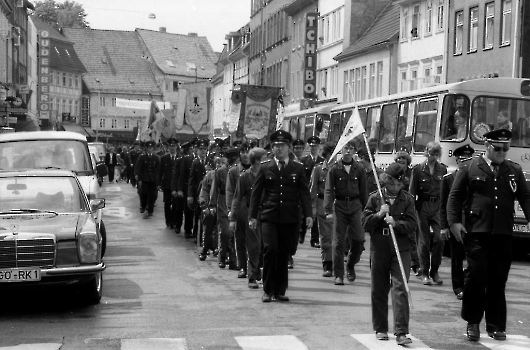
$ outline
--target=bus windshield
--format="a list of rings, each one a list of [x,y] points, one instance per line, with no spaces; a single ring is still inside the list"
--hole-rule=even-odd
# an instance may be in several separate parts
[[[530,101],[507,98],[487,97],[481,96],[474,99],[472,106],[471,120],[471,139],[477,143],[482,143],[482,138],[483,134],[492,130],[501,129],[508,129],[513,132],[513,136],[511,144],[512,147],[530,147]]]

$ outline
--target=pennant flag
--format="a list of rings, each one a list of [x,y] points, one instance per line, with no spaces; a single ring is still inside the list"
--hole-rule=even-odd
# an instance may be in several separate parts
[[[363,126],[357,106],[354,109],[352,114],[339,140],[331,157],[331,159],[349,142],[359,135],[365,132],[364,126]]]

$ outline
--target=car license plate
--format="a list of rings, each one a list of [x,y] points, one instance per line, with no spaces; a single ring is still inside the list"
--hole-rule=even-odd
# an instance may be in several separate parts
[[[32,268],[18,268],[14,269],[0,269],[0,283],[5,282],[20,282],[41,281],[41,273],[40,269]]]
[[[513,229],[514,232],[530,232],[528,225],[516,224],[514,224]]]

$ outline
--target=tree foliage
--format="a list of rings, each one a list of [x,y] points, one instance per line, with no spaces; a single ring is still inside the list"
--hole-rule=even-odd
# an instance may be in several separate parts
[[[65,1],[62,3],[57,2],[54,0],[46,0],[44,1],[39,1],[35,3],[35,11],[34,16],[42,21],[52,25],[57,29],[64,28],[90,28],[89,24],[86,20],[87,15],[82,5],[73,1]]]

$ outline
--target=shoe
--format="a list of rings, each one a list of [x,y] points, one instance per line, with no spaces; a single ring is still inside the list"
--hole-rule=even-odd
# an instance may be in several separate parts
[[[259,287],[259,286],[256,280],[252,279],[250,279],[248,283],[248,288],[253,289],[258,289]]]
[[[385,341],[389,339],[387,332],[376,332],[376,338],[379,340],[385,340]]]
[[[420,277],[421,279],[422,274],[421,270],[417,269],[419,270],[416,272],[415,271],[415,276],[418,277]]]
[[[273,298],[274,301],[285,302],[289,302],[289,298],[287,296],[283,295],[275,295]]]
[[[153,214],[154,213],[150,212],[149,211],[148,216],[153,216]]]
[[[344,282],[343,277],[336,277],[334,280],[334,284],[337,285],[344,285]]]
[[[433,284],[438,285],[442,285],[443,283],[443,281],[439,276],[438,272],[436,272],[431,275],[432,283]]]
[[[456,296],[458,300],[462,300],[463,298],[463,292],[459,292]]]
[[[402,346],[407,345],[412,343],[412,340],[404,334],[398,334],[396,337],[396,341],[398,345]]]
[[[140,213],[144,213],[145,212],[145,208],[140,207],[142,208],[140,208]]]
[[[324,271],[322,276],[325,277],[332,277],[332,272],[333,271],[327,270],[325,271]]]
[[[288,263],[288,269],[292,269],[294,268],[294,264],[293,257],[291,256],[289,256]]]
[[[269,294],[265,293],[264,293],[262,297],[262,302],[271,302],[272,300],[271,296]]]
[[[193,234],[191,233],[186,232],[185,235],[185,237],[186,239],[194,237],[193,236]]]
[[[299,239],[299,243],[302,244],[304,243],[304,237],[300,236]]]
[[[478,341],[480,337],[480,331],[479,324],[472,324],[468,323],[467,326],[467,339],[471,341]]]
[[[321,247],[319,243],[317,242],[311,242],[311,247],[318,249],[322,248]]]
[[[489,337],[494,339],[495,340],[499,340],[501,341],[506,340],[506,333],[503,331],[495,331],[493,332],[488,332],[488,335]]]
[[[422,284],[425,285],[432,285],[432,281],[430,277],[426,276],[423,276],[422,280]]]
[[[207,256],[206,254],[202,253],[200,253],[199,256],[199,260],[201,261],[205,261]]]
[[[212,255],[215,257],[217,257],[219,253],[219,249],[216,249],[214,250]]]
[[[246,278],[247,276],[247,272],[243,269],[241,269],[238,274],[238,278]]]
[[[218,264],[219,268],[220,268],[224,269],[226,266],[226,262],[224,258],[220,258]]]
[[[350,282],[354,282],[356,278],[356,274],[353,268],[350,271],[348,268],[347,276],[347,280]]]
[[[234,270],[238,271],[239,270],[238,266],[233,264],[229,264],[229,270]],[[238,273],[238,277],[239,279],[239,275]]]
[[[180,234],[181,231],[180,228],[175,228],[175,230],[174,230],[176,234]]]

